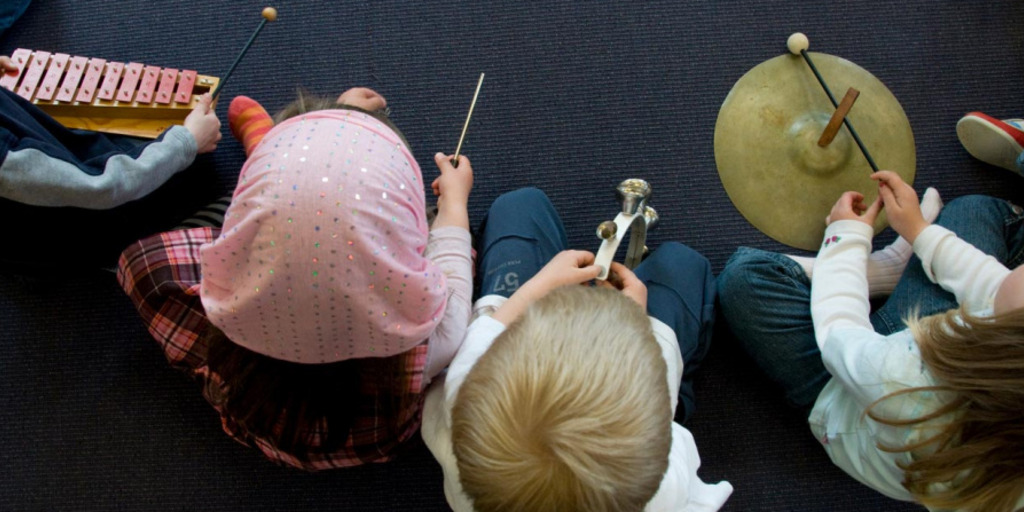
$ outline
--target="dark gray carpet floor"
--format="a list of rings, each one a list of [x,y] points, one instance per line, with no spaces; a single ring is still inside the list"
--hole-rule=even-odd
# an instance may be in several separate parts
[[[678,239],[707,255],[717,273],[738,245],[785,250],[749,225],[732,205],[720,183],[714,162],[713,133],[719,107],[735,81],[754,65],[784,52],[785,39],[796,30],[809,34],[812,50],[842,56],[869,70],[891,89],[908,115],[917,141],[917,191],[935,185],[946,199],[978,192],[1022,201],[1022,178],[972,160],[958,143],[953,126],[964,112],[979,109],[1003,118],[1021,114],[1024,70],[1024,8],[1019,1],[786,2],[765,0],[621,2],[380,1],[324,2],[281,0],[279,21],[268,26],[226,87],[218,109],[226,123],[227,99],[247,93],[274,110],[290,100],[297,86],[331,95],[358,84],[375,88],[389,98],[394,121],[404,130],[429,180],[437,174],[430,155],[453,151],[479,72],[488,73],[464,150],[477,170],[471,212],[474,225],[499,193],[531,184],[546,190],[563,216],[573,246],[595,250],[594,226],[617,211],[612,189],[622,178],[641,177],[652,182],[662,223],[650,236],[650,245]],[[394,463],[314,474],[277,467],[223,436],[213,413],[185,377],[168,368],[109,272],[21,276],[17,267],[0,274],[0,510],[445,510],[440,471],[420,444]],[[833,467],[797,414],[786,408],[720,324],[710,356],[697,380],[698,412],[689,425],[700,447],[705,481],[730,480],[736,488],[727,511],[807,511],[918,510],[870,491]],[[21,20],[0,39],[2,53],[21,47],[196,70],[221,77],[259,20],[260,4],[229,0],[107,1],[36,0]],[[244,155],[225,128],[226,142],[172,184],[177,208],[194,207],[231,189]],[[32,241],[4,238],[2,251],[14,251]],[[182,186],[190,179],[208,183],[205,187]]]

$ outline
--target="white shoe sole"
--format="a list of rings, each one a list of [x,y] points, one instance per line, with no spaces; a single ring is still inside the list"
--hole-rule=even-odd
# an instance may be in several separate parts
[[[974,116],[966,116],[958,121],[956,128],[958,137],[963,146],[973,157],[986,163],[1019,173],[1017,160],[1024,148],[1010,135],[997,126],[982,118]]]

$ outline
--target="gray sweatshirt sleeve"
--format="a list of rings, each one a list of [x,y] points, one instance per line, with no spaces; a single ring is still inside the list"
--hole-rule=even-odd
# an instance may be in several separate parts
[[[162,139],[151,143],[135,158],[120,154],[107,159],[102,175],[90,175],[71,163],[49,156],[38,149],[28,148],[9,152],[0,167],[0,197],[31,205],[55,207],[69,206],[90,209],[109,209],[143,197],[155,190],[175,174],[186,168],[194,161],[197,151],[197,143],[189,131],[182,126],[174,126],[165,133]]]

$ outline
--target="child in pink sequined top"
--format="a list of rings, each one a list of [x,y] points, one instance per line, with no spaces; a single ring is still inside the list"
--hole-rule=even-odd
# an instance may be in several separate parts
[[[472,167],[464,156],[455,167],[444,154],[434,155],[441,174],[431,185],[438,198],[438,215],[428,227],[422,173],[399,131],[373,111],[386,107],[385,99],[370,89],[351,89],[322,111],[308,106],[325,104],[303,97],[288,109],[297,114],[265,131],[262,138],[246,141],[250,154],[220,228],[201,228],[165,233],[131,246],[122,256],[119,277],[171,361],[193,373],[203,385],[204,395],[221,414],[224,430],[243,443],[254,445],[275,461],[311,470],[389,460],[398,446],[418,430],[423,388],[449,363],[462,340],[469,319],[472,282],[467,202],[472,184]],[[249,115],[250,127],[265,121]]]

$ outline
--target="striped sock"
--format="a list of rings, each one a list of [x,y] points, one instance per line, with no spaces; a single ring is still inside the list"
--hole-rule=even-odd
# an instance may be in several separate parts
[[[229,195],[221,198],[209,204],[191,216],[180,223],[174,230],[205,227],[218,228],[223,226],[225,213],[233,197]]]
[[[257,101],[245,96],[237,96],[231,102],[228,112],[228,119],[230,128],[233,135],[243,146],[248,157],[254,149],[273,126],[273,121],[265,109]]]

